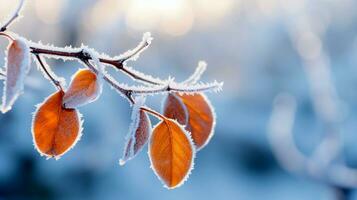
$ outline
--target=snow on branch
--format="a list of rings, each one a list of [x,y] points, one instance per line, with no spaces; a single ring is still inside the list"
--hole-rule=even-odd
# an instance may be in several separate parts
[[[200,83],[192,85],[187,85],[179,83],[175,83],[172,78],[168,78],[170,79],[166,82],[166,84],[147,87],[143,86],[136,86],[126,87],[126,89],[130,90],[135,94],[153,94],[158,93],[173,92],[177,92],[187,94],[192,94],[202,92],[217,92],[221,91],[223,86],[223,82],[219,82],[215,81],[211,83]]]
[[[141,53],[149,47],[153,39],[150,32],[147,32],[143,34],[142,40],[137,47],[122,54],[116,57],[113,58],[119,62],[124,63],[130,60],[134,61],[138,59]]]
[[[204,73],[207,67],[207,63],[204,61],[200,61],[198,64],[198,65],[194,73],[187,79],[182,83],[185,84],[193,84],[197,82],[198,82],[198,81],[203,73]]]

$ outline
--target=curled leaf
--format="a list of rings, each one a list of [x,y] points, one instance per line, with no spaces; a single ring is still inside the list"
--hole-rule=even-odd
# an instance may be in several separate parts
[[[81,69],[76,72],[72,78],[69,88],[66,92],[63,98],[63,106],[66,108],[76,108],[92,102],[96,100],[99,96],[102,90],[102,81],[98,79],[98,77],[95,73],[88,69]]]
[[[147,142],[151,131],[151,123],[149,118],[145,112],[139,109],[137,110],[133,110],[133,121],[130,128],[129,137],[125,146],[124,153],[122,159],[120,159],[120,165],[124,165],[127,161],[135,157],[142,149]]]
[[[80,138],[81,134],[81,123],[79,114],[77,110],[73,109],[67,109],[62,107],[64,92],[62,91],[58,91],[45,100],[43,104],[40,105],[34,115],[32,129],[32,133],[35,147],[41,155],[45,155],[50,158],[51,157],[58,158],[72,148]]]
[[[9,45],[6,52],[7,53],[7,57],[5,66],[6,70],[6,75],[3,93],[2,104],[1,109],[2,113],[6,113],[7,111],[11,110],[12,106],[18,97],[23,91],[25,78],[28,73],[30,69],[30,51],[28,46],[25,41],[20,38],[12,41]]]
[[[154,127],[152,135],[150,139],[149,150],[149,154],[153,170],[164,183],[167,187],[171,189],[180,186],[187,178],[191,171],[193,167],[194,160],[195,154],[195,148],[191,140],[190,135],[175,121],[164,117],[163,121],[160,122]]]
[[[200,150],[208,143],[214,132],[215,116],[213,108],[210,104],[209,100],[201,93],[197,93],[192,95],[173,93],[169,94],[167,98],[163,108],[165,117],[166,116],[173,119],[177,119],[181,123],[186,125],[186,130],[190,132],[193,140],[198,150]],[[186,123],[183,123],[186,115],[187,116]]]

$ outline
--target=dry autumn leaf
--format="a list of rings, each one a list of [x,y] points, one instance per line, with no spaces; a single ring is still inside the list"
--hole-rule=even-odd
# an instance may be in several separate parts
[[[189,134],[177,122],[171,119],[165,118],[154,127],[152,135],[150,139],[149,150],[149,154],[153,170],[164,183],[168,188],[172,189],[181,185],[187,178],[189,174],[193,167],[194,160],[195,154],[195,148],[193,144]]]
[[[179,96],[170,93],[165,100],[164,104],[163,105],[163,112],[164,116],[165,116],[172,119],[176,119],[180,124],[185,125],[187,124],[188,120],[188,112],[186,107],[183,103]]]
[[[81,122],[79,114],[77,110],[73,109],[66,109],[62,107],[62,100],[64,95],[64,91],[58,91],[45,100],[43,104],[40,105],[35,113],[33,121],[32,132],[34,142],[35,146],[41,155],[45,155],[49,157],[53,157],[58,158],[66,152],[72,147],[73,147],[80,138],[81,134]]]
[[[66,108],[74,108],[87,104],[96,100],[99,96],[101,92],[102,88],[102,84],[101,80],[99,80],[97,75],[95,73],[88,69],[82,69],[77,71],[73,77],[70,85],[68,90],[66,92],[63,99],[63,106]]]
[[[3,114],[10,110],[12,106],[18,97],[23,92],[24,84],[24,80],[30,69],[30,51],[28,46],[22,39],[18,39],[12,41],[7,48],[7,57],[5,66],[6,72],[6,76],[3,93],[2,103],[1,110]]]
[[[127,161],[135,157],[141,150],[147,142],[151,131],[151,123],[149,118],[145,112],[141,110],[137,110],[134,117],[131,127],[129,132],[130,136],[127,140],[127,142],[125,146],[124,153],[123,157],[120,160],[120,165],[124,165]]]
[[[187,119],[186,128],[191,134],[194,142],[198,150],[200,150],[208,143],[210,139],[213,135],[215,122],[215,116],[214,111],[208,100],[204,94],[199,93],[192,95],[187,95],[185,94],[181,95],[177,93],[173,93],[168,95],[166,102],[164,106],[164,115],[170,118],[176,119],[182,122],[184,118],[183,116],[188,115]]]

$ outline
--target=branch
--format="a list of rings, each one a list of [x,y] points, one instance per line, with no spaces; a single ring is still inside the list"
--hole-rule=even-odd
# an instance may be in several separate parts
[[[119,70],[124,72],[130,76],[134,79],[135,79],[155,85],[159,85],[161,84],[159,81],[155,82],[156,81],[149,80],[146,78],[141,74],[136,73],[136,72],[124,67],[122,60],[111,59],[107,58],[99,58],[100,62],[114,67]],[[76,51],[72,51],[70,52],[67,50],[63,48],[57,48],[54,50],[41,47],[31,46],[30,48],[32,53],[37,54],[42,54],[55,56],[62,57],[75,58],[79,59],[82,53],[82,49],[76,49]],[[90,56],[88,59],[92,60],[91,59]]]
[[[149,33],[145,33],[141,42],[137,47],[117,57],[113,58],[106,56],[98,56],[99,54],[93,49],[83,46],[80,48],[76,48],[68,47],[62,48],[51,46],[47,46],[37,43],[29,42],[29,48],[31,49],[31,53],[35,55],[38,60],[41,55],[51,58],[60,59],[58,58],[67,59],[75,59],[81,61],[89,68],[98,74],[98,70],[89,62],[95,59],[97,63],[101,63],[115,67],[117,69],[122,71],[130,76],[135,80],[139,80],[146,83],[150,83],[151,87],[130,87],[126,85],[118,83],[113,77],[106,73],[103,74],[103,79],[107,82],[121,94],[131,103],[135,103],[132,94],[150,94],[166,92],[194,93],[206,91],[219,91],[222,89],[223,83],[214,82],[209,84],[204,84],[202,83],[194,85],[190,84],[178,84],[169,79],[168,83],[160,80],[161,79],[156,79],[124,66],[125,62],[129,60],[135,60],[141,52],[145,50],[150,44],[152,39]],[[44,66],[44,64],[40,58],[39,63],[47,75],[56,86],[58,86],[56,80],[48,72]],[[199,68],[191,78],[196,82],[201,74],[204,70],[205,66],[199,66]],[[3,36],[8,35],[4,33]]]
[[[179,92],[194,93],[203,91],[212,90],[219,91],[222,87],[223,83],[219,83],[215,82],[211,84],[207,85],[203,84],[197,84],[193,86],[184,85],[184,87],[176,87],[172,85],[168,85],[165,82],[157,80],[149,80],[149,78],[142,74],[137,73],[132,71],[128,68],[124,67],[123,63],[120,60],[101,57],[98,57],[99,61],[102,63],[113,66],[118,69],[128,74],[134,78],[157,86],[159,87],[153,88],[133,89],[128,88],[129,92],[140,94],[145,94],[174,91]],[[82,61],[87,65],[87,61],[92,60],[92,56],[83,54],[83,48],[74,49],[70,51],[64,48],[50,47],[52,48],[38,47],[34,46],[30,47],[32,53],[37,54],[42,54],[49,55],[49,57],[55,56],[55,58],[62,57],[66,57],[78,59]],[[119,86],[119,84],[110,84],[114,86],[113,87],[118,89],[122,94],[126,87]],[[108,80],[113,82],[113,79],[107,77]],[[127,91],[123,93],[128,93]],[[127,96],[127,94],[124,95]]]
[[[188,85],[180,84],[173,82],[169,79],[165,85],[154,86],[152,87],[138,87],[131,89],[135,94],[150,94],[155,93],[170,92],[189,93],[189,94],[208,91],[212,91],[216,92],[221,90],[223,86],[223,82],[218,83],[220,82],[214,81],[213,83],[205,84],[201,83],[201,84],[192,85]]]
[[[24,0],[20,0],[18,5],[16,9],[9,19],[8,18],[7,23],[6,21],[2,27],[1,26],[0,32],[2,32],[6,31],[8,26],[18,17],[19,17],[19,12],[20,14],[21,8],[22,8],[24,4]]]

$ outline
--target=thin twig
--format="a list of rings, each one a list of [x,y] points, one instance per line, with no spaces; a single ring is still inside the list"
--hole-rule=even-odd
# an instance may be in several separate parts
[[[207,67],[207,63],[203,61],[200,61],[197,66],[196,69],[192,75],[184,81],[181,83],[186,84],[195,84],[200,78],[202,74],[203,74]]]
[[[148,32],[144,34],[143,37],[142,41],[134,49],[130,50],[116,58],[116,61],[120,63],[125,63],[126,61],[134,59],[135,60],[140,54],[142,52],[150,45],[153,38],[152,38],[150,33]]]
[[[6,23],[3,23],[5,24],[1,27],[0,32],[2,32],[6,31],[9,25],[18,17],[19,17],[19,13],[24,4],[24,0],[20,0],[18,5],[16,9],[12,15],[11,16]]]
[[[166,120],[167,118],[159,113],[147,107],[140,107],[140,110],[144,111],[151,114],[152,115],[162,120]]]
[[[58,89],[63,90],[63,89],[59,81],[54,78],[49,72],[47,69],[47,68],[41,58],[40,55],[36,54],[35,55],[35,56],[38,62],[42,68],[43,70],[53,83]]]

